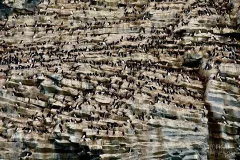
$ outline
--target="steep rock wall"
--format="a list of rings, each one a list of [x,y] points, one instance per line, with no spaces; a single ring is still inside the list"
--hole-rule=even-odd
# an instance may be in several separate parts
[[[238,157],[239,123],[239,63],[239,36],[238,25],[239,1],[221,1],[217,2],[208,0],[143,1],[139,0],[123,1],[82,1],[46,0],[44,1],[4,1],[0,12],[2,16],[0,40],[1,44],[1,90],[0,100],[1,114],[0,144],[2,149],[0,153],[3,159],[109,159],[113,158],[130,159],[232,159]]]

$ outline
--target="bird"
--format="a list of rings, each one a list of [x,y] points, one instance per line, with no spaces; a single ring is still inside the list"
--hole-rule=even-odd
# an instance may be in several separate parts
[[[196,126],[194,129],[194,132],[197,132],[198,130],[198,128]]]
[[[226,109],[223,109],[224,114],[228,114],[227,113]]]
[[[86,132],[84,132],[82,136],[82,138],[85,142],[86,135]]]

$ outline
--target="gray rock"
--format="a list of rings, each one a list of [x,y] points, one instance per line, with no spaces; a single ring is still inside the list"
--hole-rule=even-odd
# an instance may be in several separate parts
[[[196,54],[198,53],[193,53],[191,54],[187,53],[186,55],[185,53],[184,59],[184,63],[182,63],[186,65],[191,64],[196,64],[200,63],[202,59],[202,55]]]

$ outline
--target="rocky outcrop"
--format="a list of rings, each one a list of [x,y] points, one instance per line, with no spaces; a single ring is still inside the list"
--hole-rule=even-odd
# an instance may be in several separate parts
[[[151,1],[134,0],[128,1],[93,1],[73,0],[15,1],[5,0],[0,3],[1,28],[0,41],[0,88],[0,138],[1,144],[0,159],[185,159],[222,159],[239,159],[239,153],[240,81],[239,36],[239,7],[240,3],[236,0],[228,1],[199,0]]]

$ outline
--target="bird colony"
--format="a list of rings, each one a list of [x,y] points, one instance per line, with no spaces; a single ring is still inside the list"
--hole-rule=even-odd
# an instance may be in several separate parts
[[[9,160],[65,160],[69,159],[94,160],[110,160],[114,159],[133,160],[207,160],[227,160],[240,158],[240,48],[240,0],[85,0],[0,0],[0,155],[0,159]]]

